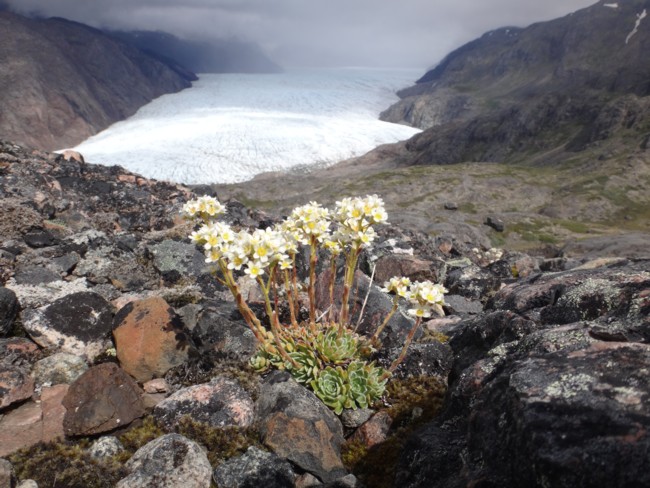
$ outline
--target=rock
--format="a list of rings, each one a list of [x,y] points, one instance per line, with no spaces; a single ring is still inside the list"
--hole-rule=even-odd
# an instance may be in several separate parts
[[[39,488],[37,483],[33,480],[29,479],[25,480],[21,480],[16,487],[17,488]]]
[[[23,235],[23,239],[26,244],[32,248],[40,248],[53,246],[57,244],[57,239],[48,230],[42,229],[35,229]]]
[[[40,358],[41,354],[37,345],[27,338],[13,337],[10,338],[0,339],[0,362],[9,365],[29,367],[34,362]]]
[[[194,420],[206,423],[214,427],[236,426],[247,427],[253,423],[254,417],[254,404],[249,394],[234,380],[220,375],[209,383],[187,387],[176,392],[166,399],[156,405],[152,414],[167,428],[172,429],[184,415],[188,415]]]
[[[352,435],[351,440],[360,442],[368,448],[385,441],[392,424],[392,419],[389,414],[384,411],[381,411],[372,416],[372,418],[359,427]]]
[[[161,487],[210,488],[212,469],[206,454],[200,445],[178,434],[166,434],[150,442],[138,450],[125,465],[131,474],[117,483],[116,488],[157,488]]]
[[[19,285],[13,278],[7,282],[6,287],[14,291],[23,309],[36,308],[42,307],[50,304],[56,300],[74,293],[89,291],[88,283],[82,279],[71,281],[56,281],[42,285]]]
[[[270,374],[263,383],[256,406],[256,417],[260,423],[260,432],[263,443],[279,456],[285,458],[302,469],[313,474],[324,482],[333,481],[346,474],[340,458],[340,450],[343,439],[342,425],[336,416],[311,392],[297,383],[286,373],[277,371]]]
[[[355,429],[357,428],[370,419],[370,418],[374,413],[373,409],[365,408],[360,408],[356,409],[344,409],[340,417],[343,426],[349,429]]]
[[[646,434],[650,426],[650,415],[645,407],[650,399],[650,377],[644,373],[650,365],[650,346],[637,344],[596,343],[590,347],[567,354],[563,351],[514,363],[495,377],[479,395],[470,422],[469,450],[485,462],[487,479],[505,479],[501,486],[537,486],[547,483],[553,487],[590,486],[628,486],[633,483],[642,486],[650,484],[650,474],[638,463],[647,456],[650,440]]]
[[[505,229],[505,225],[503,221],[497,217],[493,216],[487,216],[485,221],[484,224],[492,228],[498,232],[503,232]]]
[[[453,356],[451,348],[447,345],[436,341],[421,343],[411,343],[404,359],[397,367],[393,373],[393,377],[398,378],[406,378],[416,376],[435,376],[441,378],[445,383],[451,369],[453,361]],[[390,367],[393,362],[401,353],[402,347],[388,349],[384,348],[378,352],[378,364],[387,369]]]
[[[33,340],[42,347],[78,355],[82,355],[91,360],[103,352],[110,343],[110,335],[113,311],[112,306],[98,294],[90,292],[80,292],[71,294],[59,299],[48,305],[35,310],[25,310],[22,315],[24,328]]]
[[[42,411],[40,405],[32,402],[28,402],[12,410],[0,417],[0,456],[6,456],[22,448],[31,446],[42,441]]]
[[[218,466],[214,471],[213,479],[220,488],[293,488],[295,475],[292,470],[291,465],[274,454],[263,451],[251,445],[245,454],[228,460]]]
[[[51,267],[57,272],[61,275],[67,275],[74,270],[75,266],[79,263],[81,258],[77,252],[72,252],[62,256],[56,257],[51,260]]]
[[[382,286],[386,281],[395,276],[408,278],[412,281],[424,281],[428,280],[435,283],[444,280],[446,272],[446,266],[444,262],[440,260],[435,262],[419,259],[413,256],[390,254],[380,258],[376,263],[375,278],[377,284]]]
[[[16,485],[16,478],[14,469],[12,463],[5,459],[0,459],[0,487],[5,488],[14,488]]]
[[[3,409],[13,404],[27,399],[31,397],[34,391],[34,381],[30,374],[29,369],[24,367],[5,364],[0,363],[0,409]]]
[[[205,255],[197,249],[195,245],[189,242],[182,242],[170,240],[165,240],[157,244],[148,247],[154,258],[154,265],[168,283],[175,283],[185,276],[197,277],[201,275],[210,273],[209,267],[205,262]]]
[[[11,331],[19,309],[19,304],[15,293],[8,288],[0,287],[0,337],[6,337]]]
[[[16,283],[20,285],[38,285],[50,283],[61,279],[60,275],[46,268],[38,266],[28,266],[24,267],[19,267],[16,271],[14,278]]]
[[[109,283],[124,292],[156,288],[158,284],[159,278],[153,271],[144,267],[137,255],[129,251],[125,251],[114,245],[107,244],[95,249],[91,249],[76,266],[74,272],[75,276],[84,277],[90,282],[96,284],[104,284]]]
[[[43,387],[40,395],[42,418],[42,442],[49,442],[64,437],[63,421],[66,413],[66,409],[63,404],[63,400],[67,394],[69,387],[68,385],[56,385],[51,387]]]
[[[113,436],[104,436],[94,441],[89,450],[90,456],[95,459],[101,459],[113,457],[123,451],[124,447],[117,437]]]
[[[306,488],[321,487],[324,485],[316,477],[309,473],[304,473],[297,477],[295,481],[295,488]]]
[[[352,474],[348,474],[332,482],[327,483],[322,486],[325,488],[361,488],[361,484],[357,478]]]
[[[113,332],[118,358],[123,369],[140,382],[144,382],[156,377],[162,377],[168,370],[185,362],[194,349],[190,341],[189,332],[184,328],[180,319],[169,305],[162,298],[155,297],[130,303],[121,309],[116,315],[114,321],[115,326]]]
[[[73,383],[64,399],[63,403],[67,410],[64,420],[64,428],[66,435],[73,436],[83,435],[87,436],[110,431],[123,426],[127,425],[144,414],[144,408],[141,397],[142,392],[134,381],[122,370],[112,363],[103,363],[88,370]]]
[[[166,393],[170,391],[170,387],[166,380],[162,378],[157,378],[147,382],[143,384],[143,390],[147,393],[151,394],[160,393]]]
[[[191,333],[193,340],[201,352],[216,351],[232,357],[237,357],[244,361],[248,360],[257,350],[257,340],[248,326],[241,320],[232,320],[233,314],[237,313],[231,303],[221,305],[209,306],[200,312],[196,324]]]
[[[444,203],[444,209],[449,210],[456,210],[459,208],[457,203],[449,201]]]
[[[483,312],[483,306],[481,302],[469,299],[460,295],[445,295],[444,299],[445,303],[445,311],[462,316],[475,315],[479,314]]]
[[[455,269],[449,272],[444,283],[450,294],[456,294],[474,300],[486,300],[500,288],[501,281],[495,274],[484,268],[474,265],[470,265]]]
[[[66,353],[57,353],[34,363],[33,374],[37,386],[47,384],[51,385],[66,384],[71,384],[88,369],[88,365],[81,357]]]
[[[64,160],[69,161],[76,161],[80,163],[85,163],[85,161],[83,155],[77,151],[71,149],[67,149],[63,151],[62,150],[61,154]]]

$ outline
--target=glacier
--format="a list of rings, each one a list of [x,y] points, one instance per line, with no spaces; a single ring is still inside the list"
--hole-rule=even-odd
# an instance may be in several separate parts
[[[145,177],[190,184],[231,183],[245,181],[260,173],[314,165],[328,165],[365,153],[379,145],[404,140],[417,133],[419,129],[377,120],[379,113],[397,100],[396,91],[413,83],[420,73],[414,70],[348,69],[290,71],[278,74],[202,74],[192,87],[181,92],[160,97],[140,109],[132,117],[113,125],[83,142],[74,149],[82,153],[88,162],[109,165],[120,165]]]

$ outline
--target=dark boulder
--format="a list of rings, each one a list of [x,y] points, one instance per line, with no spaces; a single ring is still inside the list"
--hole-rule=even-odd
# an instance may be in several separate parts
[[[6,337],[11,331],[19,309],[19,304],[16,295],[12,290],[2,287],[0,287],[0,337]]]
[[[72,383],[62,403],[67,410],[63,422],[65,434],[69,436],[86,436],[108,432],[127,425],[144,414],[144,405],[142,399],[142,391],[131,377],[113,363],[104,363],[91,368]]]

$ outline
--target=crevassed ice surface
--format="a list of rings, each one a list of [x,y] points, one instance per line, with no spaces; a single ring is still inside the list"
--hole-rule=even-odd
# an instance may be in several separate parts
[[[228,183],[245,181],[262,172],[282,170],[304,165],[325,165],[362,154],[381,144],[407,139],[420,130],[378,120],[379,113],[397,100],[396,90],[411,85],[420,73],[412,70],[339,69],[299,71],[276,74],[205,74],[190,88],[176,94],[162,96],[143,107],[131,118],[115,124],[76,147],[89,162],[110,165],[119,165],[147,177],[190,184],[207,183]]]

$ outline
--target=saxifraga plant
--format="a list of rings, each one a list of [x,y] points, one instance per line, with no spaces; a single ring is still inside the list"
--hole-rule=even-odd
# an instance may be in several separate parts
[[[197,228],[189,237],[204,249],[207,263],[214,263],[216,278],[230,290],[245,321],[259,342],[259,349],[250,362],[259,373],[272,368],[288,370],[296,380],[312,389],[321,400],[338,414],[345,408],[367,407],[382,396],[391,373],[403,360],[410,344],[423,319],[435,312],[442,315],[445,289],[430,282],[411,282],[406,278],[396,277],[385,283],[383,291],[394,294],[393,308],[372,337],[366,338],[354,332],[349,323],[349,298],[360,253],[377,237],[373,225],[386,222],[387,216],[382,199],[374,195],[361,198],[346,198],[336,203],[335,209],[331,211],[314,202],[294,209],[288,218],[278,225],[262,230],[235,229],[216,220],[227,209],[214,197],[204,196],[186,203],[183,208],[184,215],[197,223]],[[367,358],[380,345],[379,336],[398,307],[400,297],[410,302],[408,313],[415,317],[415,322],[406,339],[400,354],[387,371]],[[323,248],[330,253],[330,270],[333,278],[340,259],[344,260],[343,292],[339,314],[334,314],[334,277],[329,284],[330,308],[318,317],[316,306],[316,271],[318,251]],[[235,273],[242,272],[258,283],[263,295],[270,328],[265,327],[243,298]],[[309,274],[307,288],[309,307],[309,320],[300,324],[298,320],[300,284],[295,261],[301,245],[309,250]],[[279,299],[285,299],[289,310],[290,324],[280,324]]]

